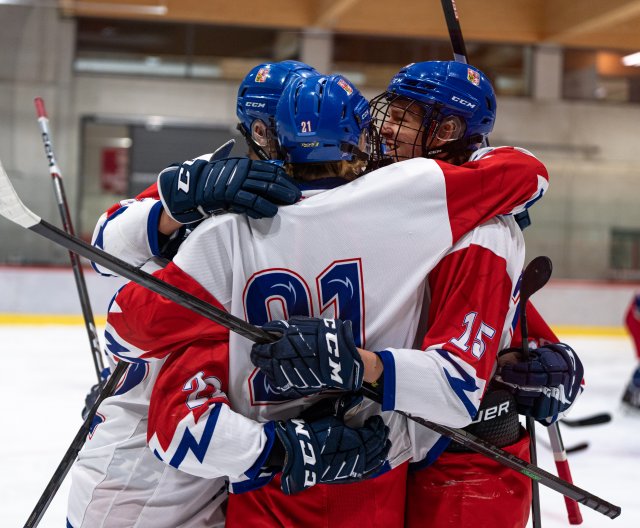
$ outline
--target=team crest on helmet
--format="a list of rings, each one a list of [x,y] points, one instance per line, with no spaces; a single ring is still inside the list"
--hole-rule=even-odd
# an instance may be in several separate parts
[[[479,86],[480,82],[480,76],[478,72],[470,68],[468,68],[467,73],[467,79],[476,86]]]
[[[269,75],[270,69],[265,67],[266,68],[261,68],[256,74],[255,78],[255,82],[262,83],[266,81]]]
[[[343,79],[339,79],[337,83],[349,96],[353,94],[353,88]]]

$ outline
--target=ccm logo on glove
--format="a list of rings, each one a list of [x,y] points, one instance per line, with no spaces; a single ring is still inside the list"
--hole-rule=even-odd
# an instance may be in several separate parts
[[[329,356],[328,362],[332,370],[331,373],[331,379],[337,383],[342,384],[343,382],[343,378],[340,374],[341,369],[341,365],[339,361],[340,356],[337,333],[335,333],[336,328],[335,321],[331,319],[324,319],[324,323],[327,328],[334,330],[334,333],[326,332],[326,341],[327,349],[331,355],[338,359],[338,361],[334,361]]]
[[[317,462],[316,456],[314,451],[309,432],[306,427],[306,423],[302,420],[292,419],[291,421],[294,425],[294,431],[298,438],[303,458],[303,463],[305,467],[304,480],[304,486],[305,488],[316,484],[316,474],[314,470]],[[308,465],[310,469],[306,469]]]
[[[289,398],[297,398],[317,393],[329,388],[350,391],[357,391],[362,387],[364,366],[354,342],[351,322],[338,319],[326,319],[303,317],[294,317],[287,321],[273,321],[261,327],[266,331],[281,336],[277,341],[270,343],[261,343],[253,345],[250,359],[254,365],[262,370],[274,391]]]

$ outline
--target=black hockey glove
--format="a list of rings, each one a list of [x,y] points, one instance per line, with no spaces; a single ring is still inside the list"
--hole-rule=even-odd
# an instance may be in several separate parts
[[[229,158],[212,162],[196,159],[169,166],[158,175],[158,190],[165,209],[173,219],[184,224],[196,222],[213,214],[225,212],[241,213],[254,218],[272,217],[276,215],[278,206],[293,204],[300,198],[301,192],[280,166],[269,162],[242,158]]]
[[[582,391],[581,384],[584,372],[582,364],[574,350],[566,344],[556,342],[530,351],[528,360],[522,361],[517,349],[506,349],[500,353],[499,366],[495,380],[507,388],[515,397],[519,413],[533,418],[545,426],[551,425],[566,414]]]
[[[284,447],[285,458],[281,483],[282,491],[287,495],[292,495],[319,483],[347,483],[363,479],[375,474],[386,460],[391,444],[388,438],[389,430],[380,416],[372,416],[359,428],[350,428],[334,415],[314,421],[307,422],[299,418],[275,423],[278,438]]]
[[[252,345],[251,362],[263,371],[273,390],[293,399],[317,393],[328,388],[356,391],[360,389],[363,381],[364,367],[358,351],[355,346],[350,321],[302,317],[295,317],[285,321],[273,321],[261,327],[268,332],[283,334],[281,338],[273,343]]]

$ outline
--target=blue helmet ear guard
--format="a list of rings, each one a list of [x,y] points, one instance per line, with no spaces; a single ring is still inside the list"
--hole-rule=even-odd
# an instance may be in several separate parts
[[[285,154],[285,160],[290,163],[317,163],[341,161],[368,160],[370,152],[371,115],[368,102],[354,86],[342,75],[318,75],[293,80],[285,89],[276,110],[277,136],[281,148]]]
[[[485,140],[493,128],[496,116],[496,100],[494,91],[490,81],[480,70],[467,64],[453,61],[426,61],[405,66],[391,79],[386,92],[372,101],[372,106],[377,105],[374,114],[380,114],[381,102],[387,105],[395,100],[401,99],[417,103],[424,111],[423,127],[425,131],[423,142],[423,156],[429,157],[440,152],[459,153],[477,148],[477,144]],[[461,136],[443,148],[433,150],[428,144],[433,137],[427,137],[427,132],[435,135],[438,125],[451,115],[463,119],[465,128]],[[376,120],[381,121],[380,116],[376,115]]]
[[[243,135],[252,149],[263,159],[268,159],[269,157],[262,147],[256,144],[251,135],[251,128],[254,120],[261,120],[275,133],[275,115],[278,102],[286,85],[295,78],[313,75],[319,75],[317,71],[309,65],[298,61],[289,60],[280,62],[264,63],[255,66],[245,77],[238,88],[236,111],[239,122],[238,128]]]

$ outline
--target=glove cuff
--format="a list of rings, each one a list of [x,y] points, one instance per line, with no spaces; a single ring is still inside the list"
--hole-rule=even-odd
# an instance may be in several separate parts
[[[273,467],[284,468],[287,460],[287,452],[281,436],[287,434],[283,426],[283,422],[274,422],[276,435],[270,452],[265,461],[264,467]]]
[[[355,341],[353,336],[352,323],[349,319],[345,321],[341,321],[340,329],[339,330],[343,341],[348,348],[354,362],[353,377],[352,381],[353,385],[349,390],[356,392],[361,389],[363,384],[364,369],[364,365],[359,352],[356,346]],[[336,323],[341,320],[335,319]]]
[[[207,217],[194,207],[193,200],[193,190],[189,191],[188,183],[186,188],[183,193],[182,202],[177,202],[175,192],[172,193],[172,188],[178,188],[178,180],[183,167],[178,165],[171,165],[160,172],[157,179],[157,186],[159,197],[165,211],[171,219],[182,224],[190,224],[201,220]],[[195,181],[190,183],[195,186]]]

